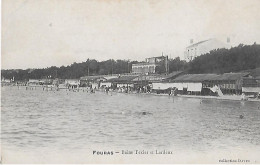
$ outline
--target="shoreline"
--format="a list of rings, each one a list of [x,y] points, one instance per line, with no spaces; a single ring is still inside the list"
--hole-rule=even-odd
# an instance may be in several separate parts
[[[225,95],[221,97],[215,96],[200,96],[196,95],[198,96],[186,95],[179,95],[176,97],[182,97],[191,98],[206,99],[210,99],[225,100],[240,101],[255,101],[253,102],[257,101],[260,102],[260,99],[254,99],[248,98],[248,100],[242,100],[240,95]]]
[[[194,95],[182,95],[178,94],[177,96],[170,95],[170,97],[188,98],[203,99],[209,99],[224,100],[237,101],[241,101],[245,102],[247,101],[256,102],[260,102],[260,99],[248,98],[248,100],[243,100],[241,99],[241,95],[225,95],[221,97],[219,96],[210,96]],[[162,96],[168,96],[169,98],[169,94],[165,94],[149,93],[126,93],[114,91],[112,91],[113,93],[126,94],[130,94],[134,95],[138,94],[143,95]],[[104,91],[98,90],[95,92],[102,92]],[[110,92],[111,94],[111,91]]]
[[[250,98],[246,99],[248,100],[243,100],[241,99],[241,95],[233,95],[215,96],[211,96],[193,95],[182,95],[178,94],[177,96],[170,95],[170,97],[180,97],[187,98],[204,99],[210,99],[223,100],[240,101],[246,102],[247,101],[256,102],[260,102],[260,99]],[[162,96],[169,96],[169,94],[165,94],[149,93],[140,93],[134,92],[126,93],[114,91],[109,91],[109,93],[111,92],[115,93],[128,94],[138,94],[145,95]],[[86,90],[86,92],[91,92],[89,91],[88,91],[86,87],[81,87],[78,89],[74,89],[60,88],[59,90],[79,91],[83,91]],[[19,86],[18,88],[19,90],[19,87],[23,88],[30,87],[35,89],[40,87],[41,88],[45,88],[42,86]],[[106,92],[101,90],[103,89],[99,89],[95,91],[98,92],[104,93]],[[54,90],[47,90],[50,91],[56,91],[54,87],[44,87],[47,88],[51,88]],[[16,86],[7,86],[10,87],[18,87]],[[3,87],[4,86],[0,87],[3,88]],[[7,87],[6,85],[5,87]]]
[[[225,95],[221,97],[215,96],[210,96],[194,95],[180,95],[178,94],[177,96],[173,96],[171,95],[170,97],[190,98],[201,99],[211,99],[224,100],[239,101],[245,101],[243,102],[249,101],[256,102],[260,102],[260,99],[256,99],[248,98],[248,100],[241,100],[241,95]],[[168,94],[164,94],[148,93],[140,93],[143,94],[147,95],[162,96],[169,96]]]

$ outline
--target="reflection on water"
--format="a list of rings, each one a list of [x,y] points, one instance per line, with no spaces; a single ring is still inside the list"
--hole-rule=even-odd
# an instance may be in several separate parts
[[[26,150],[45,148],[70,149],[91,149],[91,146],[100,145],[104,147],[123,148],[160,148],[165,149],[173,147],[175,149],[186,151],[186,150],[206,152],[215,149],[219,149],[224,150],[230,147],[237,147],[244,145],[260,148],[260,115],[259,102],[226,101],[207,99],[199,99],[150,95],[113,93],[112,96],[101,92],[93,94],[85,92],[50,91],[17,89],[17,87],[3,87],[1,100],[2,126],[2,141],[3,149],[12,150],[19,148]],[[241,114],[244,118],[240,119]]]

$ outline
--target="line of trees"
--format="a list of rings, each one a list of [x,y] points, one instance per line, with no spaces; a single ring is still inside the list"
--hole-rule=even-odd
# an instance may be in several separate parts
[[[74,63],[68,66],[55,67],[55,66],[50,67],[42,69],[34,69],[20,70],[22,69],[14,70],[2,70],[2,77],[9,79],[15,77],[15,80],[23,80],[34,79],[51,78],[72,79],[81,78],[79,77],[90,75],[103,75],[114,74],[127,73],[131,72],[132,63],[133,64],[138,63],[137,61],[121,60],[109,60],[98,62],[97,60],[93,59],[87,59],[87,61],[80,63]]]
[[[209,53],[199,56],[189,63],[189,67],[188,72],[191,73],[217,73],[222,74],[220,73],[236,72],[253,69],[260,67],[260,46],[259,44],[247,45],[240,44],[239,46],[231,48],[232,49],[222,49],[214,50]]]
[[[169,73],[176,71],[185,71],[188,73],[219,73],[236,72],[244,70],[254,69],[260,67],[260,45],[255,44],[246,46],[242,44],[236,47],[229,49],[222,49],[214,50],[209,53],[200,56],[196,58],[192,61],[188,63],[185,61],[183,61],[178,57],[174,59],[169,59],[168,63],[169,65]],[[79,78],[83,76],[92,75],[103,75],[116,74],[129,73],[131,72],[132,64],[138,63],[138,61],[120,60],[108,60],[100,62],[94,59],[87,59],[87,61],[80,63],[74,63],[68,66],[64,66],[58,67],[53,66],[48,68],[40,69],[29,69],[23,70],[19,69],[13,70],[1,70],[2,77],[6,79],[12,79],[13,77],[17,80],[39,79],[46,78],[55,78],[70,79]],[[156,69],[156,73],[165,73],[165,63],[163,60],[160,65]]]
[[[120,60],[108,60],[100,62],[94,59],[87,59],[87,61],[80,63],[74,63],[68,66],[55,67],[55,66],[50,67],[42,69],[28,69],[24,70],[20,69],[12,70],[2,70],[2,76],[6,79],[12,79],[13,77],[17,80],[39,79],[48,78],[74,79],[89,75],[109,75],[114,74],[131,73],[132,69],[132,64],[138,63],[138,61]],[[181,61],[179,57],[173,59],[169,59],[169,72],[187,69],[188,63],[184,61]],[[157,73],[165,73],[165,62],[163,61],[156,70]]]
[[[185,61],[184,60],[180,60],[180,57],[176,57],[175,59],[169,59],[168,62],[168,72],[170,73],[174,71],[183,71],[188,69],[189,68],[189,64]],[[159,62],[157,67],[156,68],[156,73],[163,74],[161,73],[166,73],[166,63],[165,59]]]

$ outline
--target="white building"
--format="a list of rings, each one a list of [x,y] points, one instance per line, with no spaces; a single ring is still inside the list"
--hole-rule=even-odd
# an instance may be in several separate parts
[[[65,79],[65,85],[67,86],[71,85],[69,86],[79,86],[80,84],[80,80],[78,79]]]
[[[11,80],[13,79],[5,79],[3,76],[1,79],[2,84],[3,83],[11,83]]]
[[[112,85],[112,83],[110,82],[101,82],[100,85],[100,87],[111,87]]]
[[[216,39],[209,39],[207,40],[201,41],[197,43],[191,45],[187,47],[184,53],[184,58],[186,61],[190,61],[194,59],[194,58],[199,56],[203,54],[209,53],[211,50],[223,48],[230,48],[230,45],[226,43],[224,43]]]

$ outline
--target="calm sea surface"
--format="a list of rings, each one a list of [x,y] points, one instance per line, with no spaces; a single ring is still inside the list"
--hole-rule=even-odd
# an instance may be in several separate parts
[[[185,151],[186,150],[206,152],[212,150],[224,150],[244,146],[260,148],[260,106],[259,102],[226,101],[222,100],[188,98],[137,94],[129,94],[117,93],[107,94],[102,92],[98,92],[91,94],[86,92],[52,91],[47,92],[40,89],[34,90],[25,90],[25,88],[9,87],[2,87],[1,103],[2,131],[2,150],[29,150],[45,148],[63,150],[93,149],[93,146],[103,146],[104,148],[121,149],[139,148],[146,149],[152,148],[165,149],[172,148]],[[245,117],[242,119],[238,118],[241,114]]]

